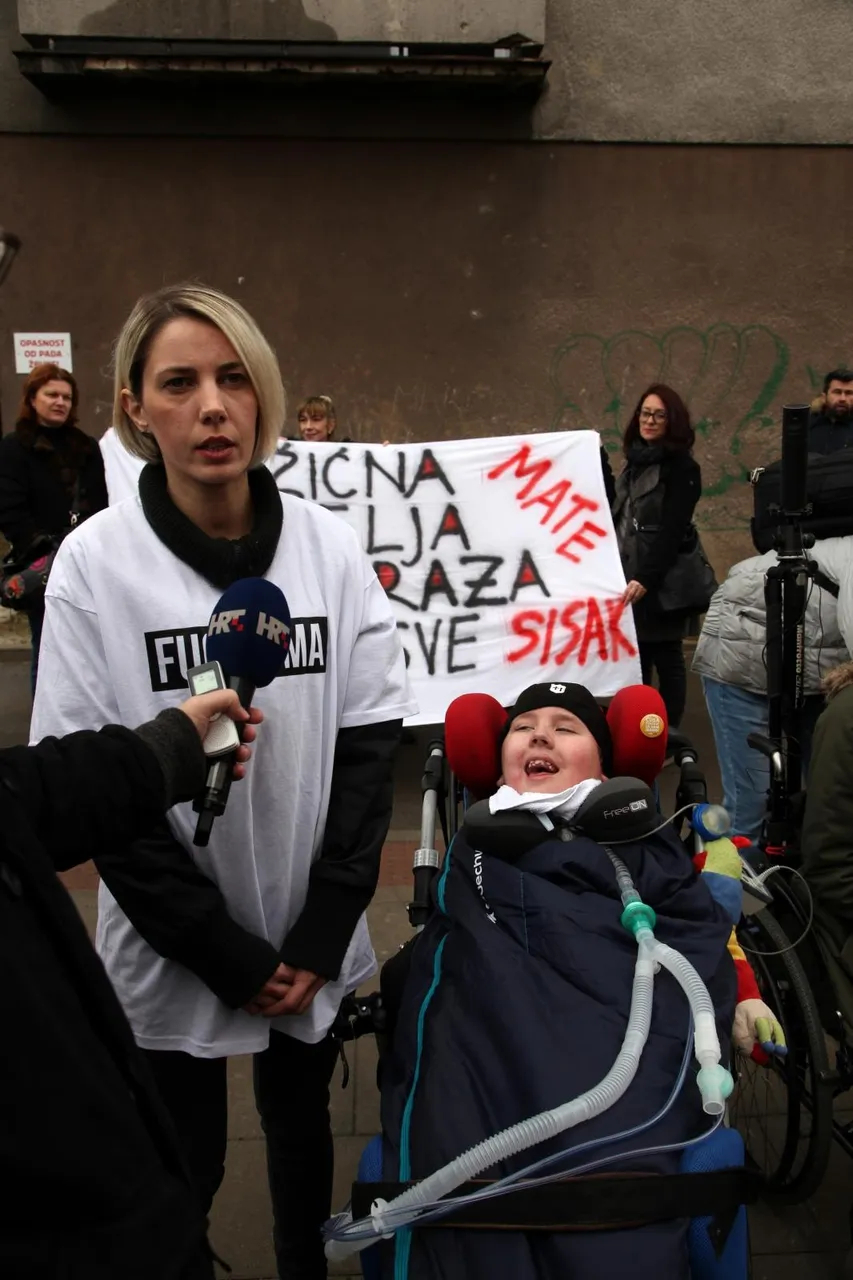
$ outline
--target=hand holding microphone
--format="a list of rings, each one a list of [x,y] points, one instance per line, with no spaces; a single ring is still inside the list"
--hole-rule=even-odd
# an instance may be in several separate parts
[[[178,708],[191,720],[204,745],[212,723],[217,722],[222,715],[240,727],[241,745],[237,748],[233,776],[237,781],[245,776],[245,764],[251,756],[251,750],[248,744],[256,740],[255,726],[263,721],[263,714],[259,709],[251,707],[247,710],[242,706],[235,690],[223,689],[214,692],[193,696]]]

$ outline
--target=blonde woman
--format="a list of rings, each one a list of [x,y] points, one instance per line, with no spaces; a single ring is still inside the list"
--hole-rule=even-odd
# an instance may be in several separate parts
[[[93,518],[63,548],[49,583],[35,737],[116,722],[135,725],[185,697],[184,673],[221,591],[239,578],[265,576],[285,592],[297,637],[310,628],[312,649],[296,644],[283,674],[255,698],[266,719],[262,754],[202,851],[192,847],[195,816],[190,805],[176,806],[163,828],[131,848],[103,850],[97,946],[178,1130],[205,1209],[209,1208],[223,1175],[226,1140],[226,1059],[231,1054],[253,1053],[255,1096],[266,1137],[279,1276],[299,1280],[326,1276],[319,1229],[330,1208],[333,1153],[327,1095],[336,1053],[328,1032],[342,997],[373,972],[375,963],[363,914],[373,894],[392,802],[392,764],[403,718],[413,712],[399,636],[386,598],[348,525],[316,505],[279,493],[263,460],[272,452],[286,413],[276,356],[252,319],[232,298],[196,285],[169,287],[138,301],[116,346],[114,423],[123,445],[145,461],[137,494]]]

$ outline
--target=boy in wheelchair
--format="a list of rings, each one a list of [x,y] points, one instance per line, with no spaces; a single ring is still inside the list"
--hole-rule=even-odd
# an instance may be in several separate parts
[[[621,1051],[631,1011],[637,944],[624,923],[612,851],[583,832],[582,815],[612,769],[613,746],[607,720],[590,693],[579,685],[533,685],[520,695],[500,735],[499,788],[487,803],[473,806],[449,850],[435,889],[435,912],[418,938],[386,966],[382,991],[394,1037],[382,1065],[383,1179],[420,1180],[496,1133],[584,1094],[605,1079]],[[634,1230],[595,1229],[613,1218],[603,1209],[583,1231],[529,1230],[509,1212],[494,1219],[495,1230],[438,1229],[403,1232],[386,1251],[383,1274],[398,1280],[466,1276],[593,1280],[630,1270],[635,1276],[687,1277],[687,1222],[672,1201],[672,1217],[663,1222],[637,1208]],[[639,1186],[650,1174],[677,1174],[683,1145],[711,1129],[694,1076],[687,1068],[691,1025],[688,1003],[669,971],[659,973],[647,1037],[635,1076],[625,1092],[573,1136],[571,1130],[489,1167],[488,1177],[501,1177],[557,1152],[604,1144]],[[724,1066],[740,993],[728,942],[741,910],[737,853],[726,839],[709,843],[701,877],[672,829],[656,815],[652,804],[635,799],[602,813],[607,817],[636,806],[646,826],[616,850],[644,904],[653,909],[655,938],[683,954],[710,994]],[[767,1007],[754,1005],[741,1019],[744,1047],[751,1047],[758,1016],[774,1021]],[[587,1162],[580,1156],[557,1167],[567,1171]]]

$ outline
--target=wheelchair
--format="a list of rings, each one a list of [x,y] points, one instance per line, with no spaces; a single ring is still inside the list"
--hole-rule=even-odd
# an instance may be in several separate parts
[[[730,1104],[730,1122],[742,1132],[748,1164],[763,1175],[762,1198],[777,1206],[803,1203],[817,1190],[827,1170],[833,1134],[853,1156],[853,1126],[846,1129],[832,1121],[833,1096],[853,1086],[853,1063],[842,1019],[836,1007],[815,940],[812,934],[809,901],[792,881],[777,875],[765,882],[761,876],[771,865],[766,855],[754,847],[742,852],[745,909],[737,929],[737,940],[754,972],[761,996],[782,1023],[789,1052],[784,1059],[738,1058],[738,1084]],[[677,810],[689,803],[708,803],[707,788],[698,765],[698,755],[689,743],[671,734],[674,757],[682,772],[676,803]],[[831,1071],[826,1042],[827,1035],[839,1041],[839,1069]],[[796,858],[791,853],[773,862],[796,869]],[[821,1000],[815,999],[815,989],[824,992]]]
[[[746,1206],[757,1199],[763,1183],[757,1168],[746,1161],[742,1136],[735,1128],[724,1125],[702,1141],[684,1149],[679,1175],[655,1175],[643,1180],[655,1184],[658,1195],[646,1193],[638,1206],[634,1182],[629,1195],[618,1173],[589,1178],[569,1173],[551,1188],[547,1202],[537,1204],[534,1191],[521,1186],[498,1199],[455,1215],[450,1208],[440,1224],[444,1229],[492,1230],[510,1221],[517,1230],[554,1232],[558,1220],[562,1230],[614,1230],[682,1218],[689,1218],[688,1245],[691,1280],[744,1280],[750,1274]],[[473,734],[479,744],[496,742],[506,714],[493,699],[481,699],[474,713],[470,705],[455,719],[464,724],[463,745],[453,723],[461,698],[449,708],[444,738],[431,744],[422,779],[423,802],[421,840],[413,861],[414,892],[408,909],[411,925],[419,930],[430,917],[433,883],[442,861],[435,830],[440,823],[445,851],[462,824],[468,805],[493,791],[499,772],[498,749],[467,750]],[[614,745],[614,775],[638,778],[655,786],[667,747],[680,771],[677,808],[688,808],[707,799],[704,780],[689,742],[672,733],[667,741],[665,710],[657,692],[643,687],[647,726],[657,721],[657,741],[649,752],[650,738],[639,731],[634,709],[626,716],[627,701],[617,694],[607,712]],[[366,1148],[352,1192],[351,1218],[369,1218],[374,1201],[390,1200],[404,1189],[405,1183],[388,1184],[382,1177],[382,1138],[376,1138]],[[380,995],[346,1001],[335,1032],[342,1041],[375,1032],[381,1048],[389,1027]],[[370,1280],[382,1272],[376,1245],[362,1254],[363,1275]],[[472,1184],[459,1189],[471,1192]]]

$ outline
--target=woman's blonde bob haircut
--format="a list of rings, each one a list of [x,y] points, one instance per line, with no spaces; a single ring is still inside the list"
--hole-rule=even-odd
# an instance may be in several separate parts
[[[145,364],[154,338],[170,320],[180,317],[190,317],[214,325],[229,340],[248,375],[257,398],[259,408],[256,443],[250,466],[260,465],[273,454],[285,423],[286,401],[279,366],[274,352],[254,320],[238,302],[217,290],[198,284],[187,283],[168,286],[138,299],[116,342],[114,357],[114,423],[117,436],[130,453],[148,462],[161,462],[160,451],[152,434],[140,431],[122,407],[122,393],[127,389],[136,400],[141,400]]]

